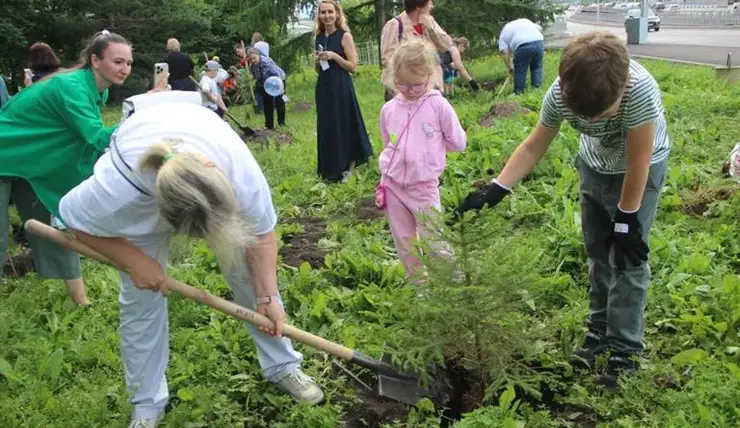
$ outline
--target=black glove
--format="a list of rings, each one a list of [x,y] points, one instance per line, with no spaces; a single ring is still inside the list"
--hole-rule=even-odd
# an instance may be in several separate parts
[[[638,219],[637,212],[631,213],[625,213],[618,208],[612,223],[613,228],[611,234],[606,240],[606,245],[608,249],[613,249],[615,263],[618,269],[623,270],[628,266],[628,262],[632,266],[637,266],[647,261],[649,250],[647,243],[643,240],[642,235],[641,225]]]
[[[470,87],[473,92],[477,92],[480,88],[478,83],[473,79],[468,82],[468,83]]]
[[[466,211],[473,210],[479,211],[481,209],[486,205],[493,207],[498,204],[501,200],[511,192],[494,181],[488,188],[483,191],[479,190],[470,193],[456,210],[456,214],[461,217]]]

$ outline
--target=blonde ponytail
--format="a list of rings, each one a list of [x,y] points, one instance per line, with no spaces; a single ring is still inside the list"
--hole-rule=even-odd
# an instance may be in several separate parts
[[[139,162],[139,169],[154,171],[156,175],[155,188],[156,199],[159,211],[165,220],[179,232],[197,238],[204,238],[225,267],[231,266],[242,249],[255,240],[251,232],[252,228],[243,217],[238,199],[232,185],[223,172],[203,155],[199,153],[186,151],[175,153],[170,145],[164,140],[152,145]]]

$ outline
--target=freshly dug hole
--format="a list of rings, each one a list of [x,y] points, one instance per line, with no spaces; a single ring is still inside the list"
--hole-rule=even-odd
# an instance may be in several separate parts
[[[687,194],[683,199],[683,202],[681,206],[681,211],[687,214],[693,215],[697,217],[705,217],[708,213],[709,205],[714,202],[730,199],[737,192],[737,187],[731,187],[709,188],[700,188]]]
[[[242,140],[249,144],[258,145],[262,148],[269,148],[271,144],[278,148],[285,145],[293,145],[294,140],[291,134],[276,130],[264,129],[259,130],[255,130],[255,135],[248,137],[240,132]]]
[[[7,259],[3,267],[3,272],[5,277],[16,278],[23,277],[29,272],[35,271],[31,250],[24,247],[21,253],[13,255],[8,255]]]
[[[299,102],[295,104],[291,110],[296,113],[302,113],[307,111],[313,108],[313,104],[309,102]]]
[[[517,101],[505,101],[493,105],[489,111],[485,114],[483,116],[479,122],[479,126],[487,128],[491,127],[495,120],[501,118],[508,118],[520,114],[526,114],[531,113],[531,110],[521,106]]]
[[[370,221],[379,218],[384,217],[384,212],[376,208],[374,198],[365,198],[358,201],[357,206],[357,215],[358,219]]]
[[[284,245],[280,248],[279,253],[286,265],[297,267],[303,262],[307,262],[314,268],[318,268],[324,266],[324,258],[327,252],[318,247],[318,241],[326,235],[326,220],[317,218],[306,217],[287,221],[286,223],[296,223],[301,225],[304,229],[304,233],[288,234],[283,235],[282,238]]]

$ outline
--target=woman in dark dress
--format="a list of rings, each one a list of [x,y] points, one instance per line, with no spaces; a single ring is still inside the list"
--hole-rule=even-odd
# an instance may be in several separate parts
[[[367,161],[373,154],[372,149],[355,93],[353,83],[349,72],[354,72],[357,66],[357,55],[353,39],[349,31],[339,5],[333,0],[322,0],[319,5],[316,38],[316,62],[318,77],[315,93],[317,110],[318,162],[318,172],[321,177],[329,181],[346,181],[354,167]]]

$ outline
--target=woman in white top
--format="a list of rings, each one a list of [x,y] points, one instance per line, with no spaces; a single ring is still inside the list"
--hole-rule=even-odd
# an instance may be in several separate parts
[[[285,316],[278,292],[277,271],[276,216],[267,182],[252,154],[228,124],[202,106],[179,102],[165,102],[137,112],[125,121],[112,137],[110,150],[96,162],[94,175],[65,195],[60,204],[60,213],[64,222],[82,242],[103,254],[122,267],[120,296],[120,330],[126,379],[134,409],[130,427],[155,427],[169,398],[165,374],[168,358],[168,327],[165,272],[169,241],[174,232],[205,239],[216,254],[237,302],[264,314],[276,324],[276,330],[267,332],[249,325],[264,375],[300,403],[316,404],[323,399],[323,393],[313,380],[300,371],[302,355],[293,349],[290,340],[280,336]]]

